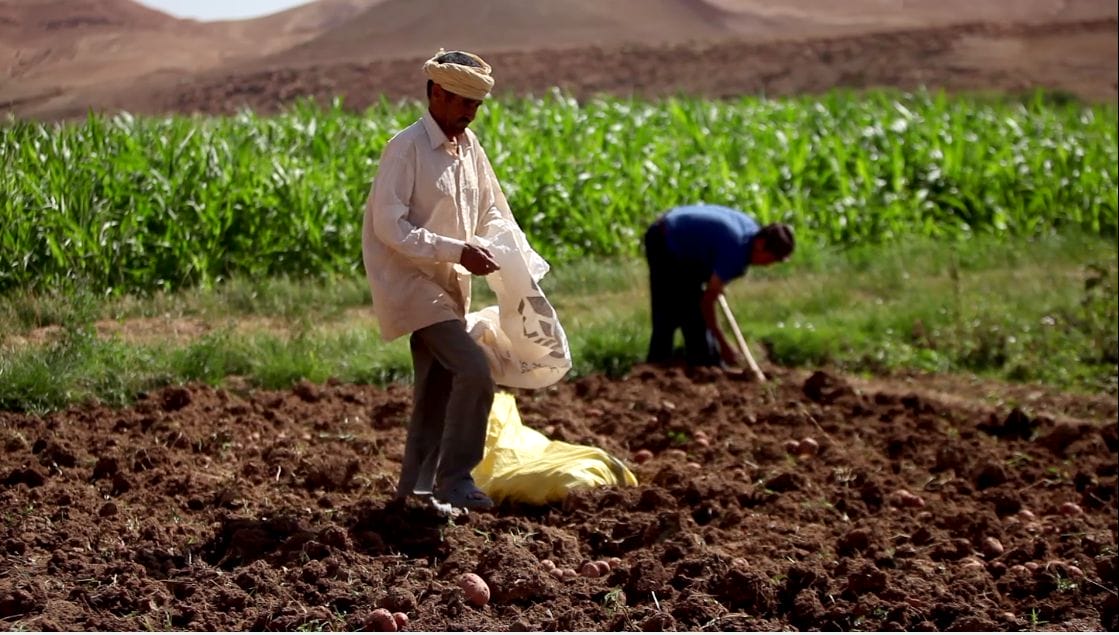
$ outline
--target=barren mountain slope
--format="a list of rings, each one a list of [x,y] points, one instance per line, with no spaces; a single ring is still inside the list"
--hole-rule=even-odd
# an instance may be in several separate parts
[[[343,94],[351,106],[359,108],[382,95],[417,97],[418,64],[440,47],[474,49],[497,65],[500,91],[540,93],[554,84],[582,95],[600,92],[653,95],[681,92],[713,96],[761,92],[777,94],[825,90],[834,86],[925,86],[972,90],[1016,90],[1045,87],[1069,91],[1089,99],[1115,101],[1117,6],[1104,0],[1010,0],[1002,2],[885,0],[617,0],[475,0],[466,4],[427,0],[323,0],[259,19],[210,23],[174,19],[127,0],[0,0],[0,56],[9,60],[0,77],[0,111],[46,119],[83,116],[87,109],[160,113],[180,111],[226,112],[245,105],[270,112],[303,95],[325,100]]]
[[[639,43],[649,44],[726,38],[733,33],[725,23],[731,15],[701,0],[551,0],[547,2],[527,2],[523,0],[474,0],[470,2],[450,3],[439,0],[386,0],[343,24],[302,45],[267,60],[272,67],[293,64],[391,59],[429,55],[440,48],[482,50],[490,52],[546,48],[550,49],[601,44]]]
[[[971,0],[846,0],[842,2],[829,2],[825,0],[786,0],[779,2],[768,0],[706,0],[712,5],[736,15],[735,25],[749,27],[751,20],[764,19],[786,25],[816,25],[841,30],[849,28],[918,27],[980,21],[1001,24],[1016,22],[1042,22],[1077,20],[1116,16],[1116,4],[1108,0],[1007,0],[986,2]]]
[[[682,94],[721,98],[752,94],[775,96],[820,93],[836,87],[860,88],[895,87],[909,90],[925,87],[952,91],[1025,92],[1038,88],[1065,91],[1089,100],[1115,102],[1117,89],[1117,24],[1115,18],[1060,24],[992,26],[984,23],[760,43],[741,40],[712,43],[650,46],[581,47],[557,51],[514,51],[485,54],[498,73],[497,94],[544,94],[553,86],[582,98],[600,94],[631,95],[654,98]],[[230,113],[244,107],[270,113],[303,96],[326,101],[341,95],[350,108],[360,109],[383,97],[421,99],[423,95],[422,56],[410,59],[314,65],[303,69],[285,68],[264,69],[233,75],[209,74],[192,83],[149,95],[148,107],[154,112]]]
[[[224,21],[209,23],[207,27],[219,32],[224,36],[253,42],[253,50],[257,56],[298,45],[308,39],[312,39],[331,29],[337,28],[385,0],[318,0],[280,12],[254,19]]]
[[[0,0],[0,58],[9,61],[0,71],[0,106],[16,113],[57,112],[83,113],[89,107],[101,107],[100,94],[146,94],[151,86],[180,84],[202,71],[225,65],[235,66],[274,52],[285,50],[338,25],[383,0],[323,0],[259,19],[207,23],[178,19],[128,0]]]

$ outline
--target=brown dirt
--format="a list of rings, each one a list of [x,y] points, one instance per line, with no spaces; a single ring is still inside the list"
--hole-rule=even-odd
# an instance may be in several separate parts
[[[1027,92],[1034,89],[1062,90],[1091,101],[1115,101],[1117,92],[1117,20],[1109,18],[1061,24],[995,26],[981,23],[944,27],[762,43],[731,41],[660,46],[591,47],[551,51],[505,52],[486,55],[500,74],[499,94],[544,95],[554,87],[580,98],[603,94],[659,98],[678,94],[724,98],[753,94],[775,96],[820,93],[839,87],[857,89],[885,87],[984,92]],[[190,84],[154,90],[148,106],[153,112],[233,113],[242,108],[271,113],[300,98],[314,98],[324,103],[339,95],[350,108],[361,109],[384,97],[418,99],[423,92],[416,73],[422,58],[265,69],[232,74],[217,71],[201,75]]]
[[[559,440],[596,445],[626,459],[643,447],[658,456],[634,468],[640,487],[579,491],[561,505],[538,508],[509,506],[443,523],[416,506],[389,505],[411,400],[408,386],[302,385],[282,392],[173,387],[146,396],[122,411],[90,403],[43,417],[0,412],[3,526],[0,530],[0,625],[10,629],[129,630],[363,629],[378,605],[408,613],[412,630],[1019,630],[1116,630],[1117,428],[1115,398],[1060,394],[1031,386],[993,406],[988,397],[1004,386],[922,378],[880,381],[770,368],[771,382],[760,386],[723,373],[640,367],[619,381],[593,376],[516,396],[525,423]],[[558,581],[542,570],[543,558],[576,569],[587,560],[621,558],[607,577]],[[465,603],[455,580],[471,570],[488,581],[494,599],[481,610]],[[786,454],[785,442],[815,437],[819,453],[799,458]],[[1081,514],[1062,514],[1066,503],[1078,504]]]

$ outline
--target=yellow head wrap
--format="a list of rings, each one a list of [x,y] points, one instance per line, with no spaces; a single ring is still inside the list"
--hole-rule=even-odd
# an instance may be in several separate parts
[[[450,63],[441,63],[436,61],[439,56],[447,52],[441,49],[438,53],[424,64],[423,69],[427,78],[438,84],[448,91],[470,99],[482,100],[488,96],[494,84],[490,65],[474,54],[458,51],[478,62],[481,67],[474,67]]]

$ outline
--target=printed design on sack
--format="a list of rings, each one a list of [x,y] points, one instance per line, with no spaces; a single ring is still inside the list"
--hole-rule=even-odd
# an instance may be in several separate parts
[[[523,335],[530,341],[550,349],[549,356],[561,360],[565,359],[564,348],[558,337],[559,332],[557,316],[551,304],[542,296],[530,296],[522,299],[519,304],[517,310],[522,317]],[[528,364],[522,361],[522,368],[530,368],[541,364]],[[539,287],[534,283],[534,290]]]
[[[566,335],[556,312],[537,282],[549,269],[547,264],[527,243],[519,229],[511,222],[501,220],[491,223],[484,237],[478,236],[479,243],[489,248],[501,267],[485,277],[498,303],[467,314],[467,330],[484,351],[490,364],[495,385],[517,388],[541,388],[559,381],[571,367],[571,358]]]

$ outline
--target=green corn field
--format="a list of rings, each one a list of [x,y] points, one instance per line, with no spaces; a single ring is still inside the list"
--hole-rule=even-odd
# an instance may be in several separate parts
[[[1086,105],[1042,95],[1019,101],[927,93],[869,92],[773,100],[752,97],[733,101],[677,99],[653,102],[604,98],[582,103],[558,93],[539,98],[487,102],[474,124],[520,222],[541,255],[560,263],[584,256],[637,255],[644,226],[664,208],[700,201],[738,207],[765,221],[783,220],[795,225],[801,243],[842,247],[865,242],[890,242],[913,235],[951,240],[974,233],[1034,236],[1072,230],[1114,237],[1117,231],[1117,114],[1115,105]],[[381,103],[361,113],[303,102],[278,116],[176,117],[91,116],[79,123],[51,124],[12,120],[0,127],[0,291],[83,288],[105,293],[140,293],[212,284],[231,277],[316,276],[361,271],[360,238],[363,205],[385,141],[422,114],[421,103]]]

